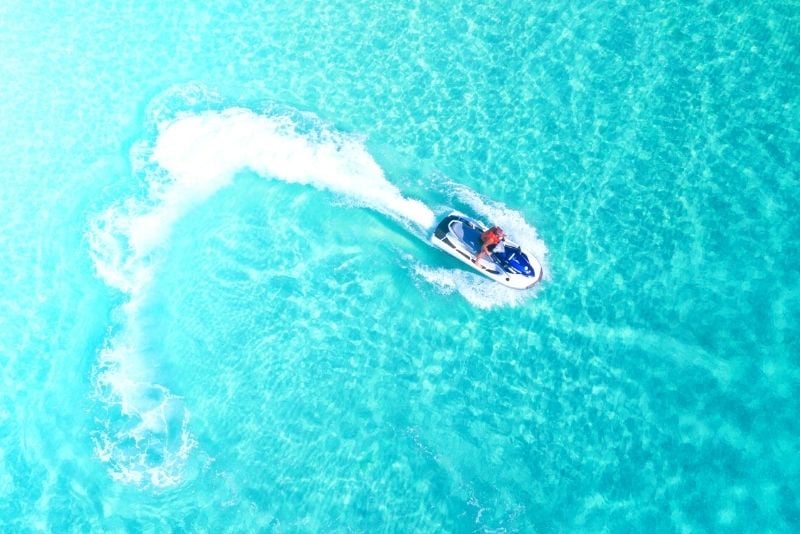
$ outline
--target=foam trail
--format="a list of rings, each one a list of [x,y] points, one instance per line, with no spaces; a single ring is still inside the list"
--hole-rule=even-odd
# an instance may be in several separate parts
[[[181,399],[156,382],[140,349],[146,330],[140,325],[139,314],[153,272],[149,259],[131,252],[127,239],[140,216],[134,215],[142,206],[130,201],[123,205],[109,209],[93,222],[89,237],[95,269],[104,282],[126,294],[127,300],[116,312],[120,323],[117,331],[106,343],[93,372],[94,394],[104,407],[98,419],[102,428],[93,435],[97,456],[108,465],[109,473],[115,480],[156,487],[168,487],[181,481],[184,462],[196,443],[188,431],[190,412],[184,407]]]
[[[296,123],[288,117],[272,117],[258,114],[246,109],[235,108],[220,112],[212,112],[180,118],[170,123],[160,132],[153,158],[174,178],[164,205],[179,206],[192,196],[206,196],[227,183],[235,172],[246,169],[287,182],[306,184],[330,190],[386,214],[412,222],[425,229],[434,225],[434,213],[420,201],[403,197],[395,186],[386,180],[380,167],[371,156],[360,139],[322,129],[310,133],[301,133]]]
[[[154,263],[159,248],[164,246],[175,223],[192,208],[230,183],[237,172],[249,169],[261,175],[286,182],[306,184],[338,193],[350,202],[373,208],[405,224],[428,230],[434,223],[434,213],[420,201],[403,197],[398,189],[386,180],[381,169],[367,151],[361,139],[327,130],[308,116],[260,115],[247,109],[235,108],[222,111],[185,115],[160,123],[155,145],[138,144],[131,150],[135,169],[145,174],[147,194],[144,198],[132,198],[105,211],[92,222],[88,237],[96,273],[110,286],[125,294],[125,301],[116,312],[115,332],[107,341],[93,373],[96,397],[102,402],[103,412],[98,418],[102,427],[94,436],[96,452],[115,480],[161,488],[181,483],[189,453],[196,444],[188,430],[190,416],[181,399],[156,382],[143,347],[147,347],[147,331],[140,317],[154,273]]]
[[[154,145],[140,143],[132,148],[134,170],[144,175],[148,193],[111,207],[92,221],[88,237],[96,273],[110,286],[124,294],[124,302],[115,312],[115,324],[93,372],[96,397],[101,401],[100,430],[93,435],[97,456],[106,463],[113,479],[141,485],[161,487],[179,484],[186,474],[185,465],[196,442],[189,432],[190,414],[181,399],[157,382],[144,347],[149,346],[142,314],[153,277],[159,249],[164,246],[175,224],[186,212],[232,182],[236,172],[251,170],[265,177],[332,191],[347,201],[382,212],[415,231],[427,234],[435,223],[434,213],[422,202],[404,197],[394,185],[389,183],[359,137],[333,132],[310,116],[296,113],[260,114],[239,107],[220,111],[207,111],[163,120],[163,110],[156,113],[158,131]],[[411,261],[415,274],[445,292],[458,291],[471,303],[480,308],[515,305],[523,300],[523,293],[500,286],[471,272],[430,268]],[[487,200],[459,185],[455,190],[458,197],[493,222],[501,224],[518,241],[542,259],[547,249],[519,213]]]

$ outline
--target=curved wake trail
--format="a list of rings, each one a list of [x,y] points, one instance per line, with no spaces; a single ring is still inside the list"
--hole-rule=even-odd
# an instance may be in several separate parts
[[[98,275],[110,286],[124,294],[124,302],[115,313],[115,323],[93,373],[96,397],[101,401],[100,430],[93,436],[98,457],[107,464],[112,478],[136,484],[163,487],[179,484],[185,477],[188,456],[196,444],[187,428],[191,415],[180,398],[158,383],[148,359],[147,329],[142,314],[154,273],[158,250],[164,247],[176,222],[192,208],[232,182],[237,173],[248,169],[262,176],[292,183],[305,184],[341,195],[349,202],[374,209],[400,222],[414,232],[428,234],[435,222],[434,212],[422,202],[404,197],[386,178],[360,138],[332,131],[311,116],[294,113],[261,114],[242,108],[188,114],[160,123],[154,145],[139,145],[133,150],[134,167],[142,167],[148,194],[112,206],[92,221],[89,237],[92,258]],[[417,264],[415,272],[445,292],[456,290],[479,307],[516,304],[523,296],[463,270],[433,269]],[[535,233],[518,214],[486,202],[465,187],[455,192],[480,213],[504,226],[526,246]]]
[[[433,211],[419,201],[403,197],[397,187],[387,181],[381,169],[367,151],[361,139],[328,130],[306,116],[261,115],[247,109],[235,108],[223,111],[186,115],[160,124],[155,145],[136,147],[134,156],[144,169],[148,193],[144,199],[132,198],[105,211],[92,222],[89,237],[92,258],[99,277],[126,296],[118,311],[113,334],[108,338],[93,373],[95,395],[103,405],[99,431],[94,436],[96,452],[116,480],[162,488],[182,481],[187,459],[196,442],[188,431],[190,414],[181,399],[157,382],[147,356],[147,335],[141,312],[154,274],[154,263],[158,250],[164,246],[174,225],[186,212],[232,182],[236,173],[248,169],[264,176],[288,182],[306,184],[340,194],[353,203],[375,209],[403,223],[427,229],[435,223]]]
[[[161,131],[153,154],[154,160],[172,176],[173,182],[163,199],[166,210],[179,207],[192,196],[206,197],[228,183],[236,172],[246,169],[287,182],[306,184],[339,193],[358,203],[399,219],[410,221],[425,229],[434,224],[434,213],[420,201],[403,197],[397,187],[386,180],[380,167],[365,148],[362,140],[323,129],[303,133],[290,117],[269,117],[244,109],[230,109],[220,113],[212,112],[181,118],[169,124]]]

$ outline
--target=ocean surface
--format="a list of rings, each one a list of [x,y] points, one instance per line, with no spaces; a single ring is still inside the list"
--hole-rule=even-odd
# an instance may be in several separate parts
[[[800,6],[795,0],[755,1],[292,1],[140,2],[3,0],[0,14],[0,532],[798,532],[800,521]],[[453,209],[501,226],[544,264],[545,278],[533,291],[519,293],[482,278],[428,243],[435,221]]]

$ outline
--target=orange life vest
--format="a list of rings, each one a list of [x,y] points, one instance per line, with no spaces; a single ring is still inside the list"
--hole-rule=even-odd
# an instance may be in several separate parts
[[[499,243],[501,239],[499,231],[497,227],[493,227],[486,231],[481,234],[481,239],[485,245],[495,245]]]

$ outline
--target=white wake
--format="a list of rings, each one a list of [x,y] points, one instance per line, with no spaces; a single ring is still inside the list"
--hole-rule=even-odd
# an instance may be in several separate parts
[[[146,353],[147,335],[141,314],[154,276],[159,249],[164,247],[175,224],[188,211],[231,183],[237,173],[249,169],[264,177],[329,190],[351,203],[377,210],[416,232],[430,233],[435,222],[434,212],[422,202],[406,197],[385,177],[381,168],[370,155],[362,138],[333,131],[312,117],[295,113],[260,114],[248,109],[236,108],[188,114],[159,123],[155,144],[137,144],[132,153],[134,169],[143,173],[147,192],[111,207],[93,220],[88,236],[96,272],[107,284],[123,293],[123,302],[115,312],[115,321],[94,371],[95,394],[104,408],[94,440],[98,457],[107,464],[112,478],[136,484],[164,487],[182,482],[185,464],[196,443],[189,430],[190,413],[183,401],[158,382]],[[522,295],[460,269],[436,269],[417,264],[414,272],[444,292],[457,291],[476,306],[514,305],[522,300]],[[505,227],[520,243],[536,253],[547,251],[532,229],[518,213],[485,201],[464,187],[457,193],[479,213]]]

